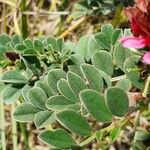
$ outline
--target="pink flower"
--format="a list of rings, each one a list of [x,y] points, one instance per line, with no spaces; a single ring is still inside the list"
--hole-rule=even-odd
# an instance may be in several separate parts
[[[124,37],[120,39],[120,42],[122,42],[123,46],[127,48],[133,48],[137,49],[145,47],[147,45],[146,42],[145,38],[141,37],[133,37],[127,36],[129,37]]]
[[[137,49],[147,47],[145,46],[150,46],[150,36],[144,37],[139,37],[127,36],[129,37],[124,37],[120,39],[120,41],[123,45],[124,47],[129,48],[133,48]]]
[[[120,39],[120,41],[123,45],[124,47],[129,48],[133,48],[138,49],[148,47],[150,46],[150,0],[135,0],[135,5],[133,7],[129,7],[124,10],[126,16],[128,17],[131,24],[131,30],[133,34],[133,36],[124,37]],[[150,51],[148,52],[146,52],[143,57],[143,61],[147,64],[150,64]]]
[[[150,64],[150,52],[146,52],[143,57],[143,61],[147,64]]]

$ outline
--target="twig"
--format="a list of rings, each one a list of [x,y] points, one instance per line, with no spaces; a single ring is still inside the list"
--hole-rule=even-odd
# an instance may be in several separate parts
[[[66,38],[70,32],[71,32],[77,28],[78,28],[79,25],[84,22],[87,18],[85,17],[83,17],[77,20],[78,21],[73,21],[72,24],[74,24],[69,27],[68,28],[68,29],[63,32],[60,36],[60,38]]]
[[[29,11],[26,11],[22,12],[22,14],[29,15],[35,15],[39,16],[52,15],[67,15],[71,13],[67,11],[64,11],[60,12],[62,11],[57,12],[43,11],[35,12]]]

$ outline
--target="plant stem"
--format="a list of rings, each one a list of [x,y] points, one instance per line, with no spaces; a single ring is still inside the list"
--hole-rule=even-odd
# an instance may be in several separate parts
[[[19,123],[19,124],[21,131],[22,134],[24,138],[24,142],[26,147],[26,150],[30,150],[28,140],[28,134],[26,130],[25,129],[25,124],[23,123]]]
[[[71,32],[77,28],[78,28],[79,24],[80,25],[85,21],[86,21],[87,18],[85,17],[83,17],[77,20],[78,21],[73,21],[73,22],[70,27],[67,27],[69,28],[65,30],[60,36],[60,38],[66,38],[69,34]]]
[[[1,140],[2,144],[1,142],[2,148],[2,150],[6,150],[6,146],[5,133],[5,122],[4,109],[4,103],[2,98],[1,97],[1,93],[0,96],[0,128],[1,136]]]
[[[24,39],[27,38],[28,34],[28,29],[27,16],[24,14],[22,14],[22,20],[21,18],[22,24],[21,31],[22,29],[22,35]],[[26,10],[26,0],[22,0],[21,7],[21,12],[27,11]]]
[[[144,90],[142,94],[143,97],[147,97],[148,90],[150,86],[150,76],[148,76],[148,77],[145,84]]]
[[[17,124],[13,116],[13,113],[15,108],[15,104],[12,104],[11,116],[12,124],[12,136],[13,146],[13,150],[17,150]]]
[[[83,146],[89,144],[90,142],[96,138],[95,134],[91,136],[81,143],[78,145]]]
[[[125,118],[116,122],[111,123],[110,125],[102,129],[97,131],[91,136],[84,141],[79,144],[81,147],[88,144],[95,139],[96,139],[96,135],[97,133],[102,131],[106,131],[106,134],[110,132],[112,129],[117,127],[122,128],[129,120]]]
[[[6,32],[5,33],[7,32],[7,27],[6,23],[7,25],[6,20],[6,13],[5,2],[3,5],[3,9],[2,13],[3,17],[2,28],[2,32]]]

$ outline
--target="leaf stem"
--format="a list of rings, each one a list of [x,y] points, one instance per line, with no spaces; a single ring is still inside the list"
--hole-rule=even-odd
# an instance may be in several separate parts
[[[89,143],[96,138],[95,134],[91,136],[84,141],[79,144],[81,146],[87,145]]]

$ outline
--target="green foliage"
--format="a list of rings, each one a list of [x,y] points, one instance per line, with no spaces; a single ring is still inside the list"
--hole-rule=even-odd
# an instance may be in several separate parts
[[[21,93],[21,89],[18,89],[10,86],[5,88],[4,89],[2,93],[2,96],[5,103],[7,104],[11,104],[15,102],[16,102],[16,100],[20,97]]]
[[[124,64],[124,66],[125,72],[128,78],[137,88],[142,89],[143,89],[144,85],[144,81],[140,78],[140,71],[138,67],[138,62],[140,58],[139,56],[131,56],[133,57],[129,57],[128,60],[127,58]]]
[[[73,104],[73,103],[64,97],[59,95],[55,95],[57,96],[53,96],[48,99],[46,103],[46,107],[52,110],[59,111],[64,109],[69,105]]]
[[[37,128],[42,128],[47,126],[55,121],[55,116],[53,112],[47,111],[41,111],[37,113],[34,118],[34,122]]]
[[[117,87],[122,89],[126,91],[129,91],[130,90],[132,86],[131,83],[129,79],[122,79],[120,80],[116,83],[116,85]]]
[[[32,105],[32,104],[27,103],[23,103],[19,105],[18,105],[16,109],[13,114],[15,119],[20,122],[29,122],[34,120],[34,117],[40,110]]]
[[[72,132],[76,133],[83,136],[87,136],[91,134],[91,128],[84,117],[83,117],[79,114],[73,111],[69,110],[66,110],[62,111],[56,114],[56,118],[59,123]]]
[[[104,96],[95,91],[91,90],[90,90],[86,89],[88,90],[83,90],[80,94],[80,98],[83,104],[86,108],[89,113],[97,120],[103,122],[111,122],[112,118],[112,115],[106,105],[105,102]]]
[[[85,77],[88,82],[90,88],[98,91],[102,91],[103,89],[103,81],[100,71],[99,73],[99,69],[98,71],[94,66],[88,64],[84,64],[81,66],[84,76],[85,74]],[[93,75],[94,73],[94,77]]]
[[[92,16],[96,14],[97,15],[109,15],[109,14],[114,12],[116,8],[116,6],[127,6],[131,4],[133,4],[134,1],[132,0],[121,0],[123,1],[115,0],[80,0],[79,2],[74,5],[75,11],[76,12],[73,12],[72,16],[76,19],[86,15],[90,15]]]
[[[39,139],[48,144],[60,149],[76,147],[78,145],[83,146],[95,139],[99,142],[106,142],[105,137],[109,138],[112,143],[116,141],[120,133],[129,121],[125,114],[130,114],[130,109],[129,105],[131,98],[127,96],[132,94],[132,90],[143,89],[145,80],[141,78],[141,66],[139,66],[140,58],[135,52],[131,52],[131,50],[122,47],[118,40],[125,33],[120,29],[115,29],[110,23],[102,26],[101,31],[93,35],[88,35],[81,37],[77,43],[66,42],[62,39],[58,39],[53,37],[46,37],[33,40],[28,38],[24,40],[20,36],[16,35],[9,37],[5,34],[0,35],[0,53],[1,55],[0,64],[3,68],[14,65],[16,69],[11,68],[12,71],[7,71],[3,73],[0,79],[0,89],[3,99],[6,104],[19,103],[14,112],[14,118],[19,122],[34,122],[37,128],[42,128],[53,127],[55,124],[64,129],[57,129],[53,131],[46,130],[39,134]],[[95,129],[89,118],[94,119],[96,123],[99,122],[103,124],[100,130]],[[82,143],[75,142],[72,137],[74,134],[82,137],[85,141]],[[136,133],[137,139],[144,138],[143,133]]]
[[[57,84],[57,86],[59,90],[60,93],[69,100],[73,102],[77,102],[78,101],[78,97],[77,96],[70,87],[68,82],[64,79],[60,79]]]
[[[124,71],[124,63],[126,59],[132,55],[131,49],[130,51],[129,49],[122,47],[122,45],[121,44],[117,44],[114,49],[114,59],[117,66],[118,67]]]
[[[129,100],[127,94],[122,89],[114,87],[107,89],[106,94],[106,98],[107,104],[111,112],[116,116],[120,116],[120,117],[125,115],[128,111],[129,107]]]
[[[45,104],[47,100],[47,96],[45,92],[40,88],[39,87],[35,87],[29,90],[27,95],[30,102],[36,107],[40,109],[45,110],[46,109]]]
[[[46,143],[54,146],[55,147],[62,149],[71,147],[71,146],[76,144],[75,142],[71,137],[65,130],[61,129],[58,129],[54,131],[46,131],[42,132],[39,136],[39,138],[45,142]]]
[[[17,71],[9,71],[5,73],[4,73],[1,79],[2,82],[16,84],[23,84],[27,83],[27,79],[21,74]]]
[[[57,93],[58,92],[59,92],[57,87],[57,83],[61,78],[65,78],[66,77],[66,73],[62,70],[60,69],[56,69],[54,70],[50,70],[47,77],[47,81],[52,90]]]
[[[79,96],[79,92],[83,90],[88,88],[86,84],[83,79],[74,73],[72,72],[68,72],[67,75],[67,80],[71,88],[77,96],[78,94]]]
[[[98,69],[103,71],[110,76],[112,76],[113,72],[113,62],[111,56],[108,52],[104,51],[97,51],[99,52],[95,52],[93,55],[92,60],[93,65]]]
[[[110,135],[112,142],[114,142],[118,137],[121,131],[121,129],[119,128],[115,128],[111,130]]]

